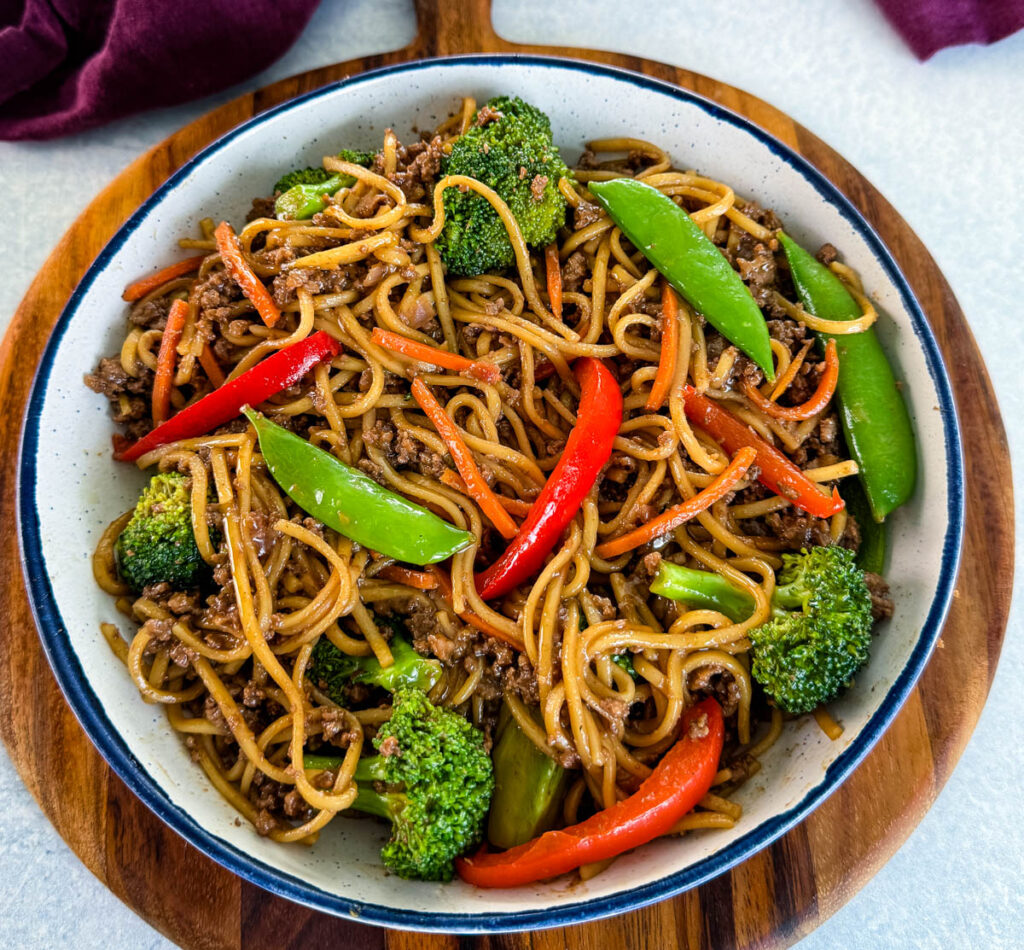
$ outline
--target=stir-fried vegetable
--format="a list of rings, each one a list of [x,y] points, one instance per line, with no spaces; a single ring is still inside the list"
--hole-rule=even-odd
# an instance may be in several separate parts
[[[418,362],[451,370],[493,384],[497,383],[501,377],[501,368],[496,364],[487,360],[472,360],[455,353],[415,341],[399,334],[375,326],[371,334],[372,341],[383,348]]]
[[[412,382],[412,395],[442,438],[470,494],[497,530],[507,539],[515,537],[518,529],[515,521],[500,503],[497,496],[487,483],[472,454],[459,433],[456,425],[421,378],[417,377]]]
[[[507,849],[517,846],[552,828],[558,817],[559,810],[569,782],[569,772],[538,748],[522,729],[506,705],[502,712],[506,721],[502,724],[492,752],[495,783],[487,829],[487,840],[496,847]]]
[[[831,337],[819,333],[819,343],[834,339],[842,369],[838,383],[839,412],[849,450],[858,464],[859,474],[875,520],[880,521],[912,496],[916,482],[917,460],[915,440],[909,414],[890,365],[872,326],[862,332]],[[805,308],[816,316],[835,321],[847,321],[862,317],[861,308],[836,275],[780,230],[777,236],[784,250],[797,291]]]
[[[198,401],[188,406],[130,446],[119,448],[114,455],[121,461],[134,461],[153,449],[171,442],[202,435],[238,416],[244,405],[256,405],[298,381],[317,364],[338,354],[341,345],[322,330],[275,353],[229,382],[221,386]]]
[[[829,338],[825,352],[825,367],[815,391],[805,402],[797,406],[787,407],[780,406],[764,396],[750,381],[743,384],[743,392],[756,408],[766,415],[786,421],[800,421],[809,419],[823,412],[831,401],[835,393],[839,376],[839,360],[835,340]]]
[[[789,500],[797,507],[817,517],[824,518],[830,517],[844,508],[844,502],[835,488],[831,498],[819,491],[817,487],[793,462],[755,433],[750,427],[712,400],[700,394],[691,386],[686,386],[683,392],[686,415],[692,423],[709,434],[732,456],[747,445],[755,450],[759,481],[773,492]]]
[[[867,660],[872,628],[871,596],[852,550],[833,546],[812,548],[799,554],[783,554],[784,564],[772,597],[772,618],[748,633],[753,647],[752,675],[781,708],[792,713],[808,712],[835,697]],[[662,561],[650,591],[695,607],[718,610],[737,622],[751,615],[753,600],[721,575]]]
[[[176,299],[171,305],[160,343],[152,393],[152,415],[155,426],[163,423],[169,417],[175,367],[177,360],[177,349],[188,314],[188,305],[184,300]]]
[[[123,579],[137,592],[152,584],[168,583],[179,589],[191,589],[197,585],[205,569],[205,564],[196,545],[192,527],[190,494],[187,477],[173,471],[154,475],[140,498],[130,520],[116,542],[115,549],[119,571]]]
[[[879,522],[875,520],[862,485],[858,480],[850,480],[844,487],[844,494],[849,514],[856,519],[860,533],[860,543],[857,549],[857,563],[864,571],[880,574],[884,572],[887,548],[887,521]]]
[[[558,541],[564,529],[575,516],[598,474],[610,456],[614,441],[622,421],[622,395],[615,377],[600,361],[586,356],[576,361],[572,366],[581,390],[576,424],[570,434],[561,456],[513,541],[499,559],[478,578],[477,586],[483,598],[499,598],[539,570],[546,556]]]
[[[404,688],[412,688],[427,692],[435,685],[442,675],[442,667],[438,660],[420,656],[403,636],[395,636],[389,644],[393,662],[384,668],[374,655],[356,657],[343,653],[326,637],[320,637],[313,651],[307,673],[308,678],[338,704],[345,706],[344,688],[349,682],[379,687],[393,693]]]
[[[676,505],[635,529],[596,547],[595,552],[598,556],[606,559],[615,557],[661,536],[692,519],[729,493],[742,478],[755,460],[756,452],[752,447],[741,447],[728,466],[708,486],[686,501]]]
[[[232,279],[238,284],[246,298],[250,301],[266,325],[273,328],[280,319],[280,310],[269,291],[247,262],[242,252],[238,238],[230,224],[223,220],[214,230],[214,234],[218,251],[225,266]]]
[[[394,696],[392,717],[382,725],[373,745],[382,754],[360,760],[354,775],[360,790],[351,808],[387,819],[392,823],[391,837],[380,853],[386,867],[400,877],[444,882],[452,878],[453,860],[480,841],[493,787],[492,764],[484,746],[484,735],[456,712],[433,705],[419,690],[401,690]],[[338,769],[343,759],[310,754],[303,759],[307,770]],[[373,783],[383,782],[388,791],[376,791]]]
[[[601,182],[591,182],[588,187],[626,237],[635,245],[682,296],[720,332],[759,365],[769,380],[774,380],[774,368],[767,325],[759,308],[744,283],[719,250],[684,210],[655,188],[633,179],[624,178]]]
[[[122,295],[122,299],[128,302],[135,302],[171,280],[199,270],[207,255],[198,255],[178,261],[159,270],[128,285]]]
[[[721,709],[715,699],[707,698],[683,713],[679,738],[633,795],[608,807],[582,822],[561,830],[550,831],[528,842],[501,853],[483,853],[458,859],[455,866],[460,877],[468,883],[481,887],[514,887],[557,876],[586,864],[611,858],[665,834],[702,799],[709,789],[717,770],[724,739],[724,727]]]
[[[443,560],[474,542],[472,534],[457,528],[426,509],[383,487],[359,470],[345,464],[333,456],[247,407],[244,412],[256,429],[264,459],[275,480],[300,508],[343,535],[371,549],[405,562],[423,565]]]
[[[443,174],[469,176],[492,188],[507,205],[517,221],[528,246],[544,246],[550,244],[565,221],[567,202],[557,187],[559,179],[570,174],[552,141],[549,121],[541,111],[517,98],[503,97],[490,100],[485,107],[490,120],[472,126],[454,142],[451,152],[442,161]],[[513,265],[514,252],[504,226],[487,199],[475,192],[450,188],[444,193],[445,225],[436,245],[450,275],[474,276]]]
[[[274,206],[275,216],[280,219],[307,219],[326,208],[326,198],[342,188],[354,186],[356,180],[352,175],[333,174],[322,168],[310,167],[290,172],[277,181],[274,188],[277,195]],[[373,162],[373,153],[345,149],[337,155],[341,160],[367,167]]]

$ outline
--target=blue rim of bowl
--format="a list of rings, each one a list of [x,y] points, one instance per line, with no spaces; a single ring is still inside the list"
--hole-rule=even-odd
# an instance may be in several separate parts
[[[672,896],[719,875],[776,840],[818,806],[864,758],[894,718],[923,669],[938,638],[950,602],[960,559],[964,517],[962,449],[951,388],[934,335],[903,274],[881,239],[850,201],[813,165],[752,122],[696,94],[666,82],[620,68],[573,59],[520,54],[442,57],[378,68],[317,89],[272,108],[237,127],[194,156],[161,185],[122,226],[88,269],[53,329],[35,376],[23,424],[17,492],[19,543],[33,613],[45,652],[63,693],[89,737],[121,780],[161,819],[204,854],[255,885],[313,909],[367,923],[430,932],[489,933],[527,930],[579,923],[632,910]],[[430,913],[397,909],[330,894],[290,874],[269,867],[207,831],[168,797],[135,757],[107,717],[74,652],[47,575],[35,502],[38,426],[53,363],[62,338],[90,286],[126,240],[170,190],[204,160],[242,134],[277,115],[324,96],[386,76],[457,65],[492,65],[496,62],[575,71],[613,78],[698,107],[714,118],[747,132],[798,173],[858,231],[897,289],[910,316],[940,402],[945,444],[948,524],[943,543],[942,566],[936,590],[910,658],[873,715],[847,749],[825,770],[821,781],[794,806],[759,825],[724,848],[690,866],[651,883],[610,895],[551,908],[494,914]]]

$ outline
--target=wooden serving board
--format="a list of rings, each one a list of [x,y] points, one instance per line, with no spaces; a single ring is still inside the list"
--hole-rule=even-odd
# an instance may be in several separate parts
[[[0,522],[8,526],[0,538],[4,575],[0,582],[0,733],[23,780],[55,827],[90,870],[149,923],[188,950],[296,950],[310,946],[351,950],[510,950],[574,948],[763,948],[787,946],[809,932],[851,898],[905,840],[931,804],[959,757],[981,712],[997,662],[1008,614],[1013,568],[1012,505],[1007,445],[992,387],[965,319],[947,283],[921,242],[881,195],[838,154],[779,110],[737,89],[672,66],[614,53],[511,45],[492,32],[489,0],[415,0],[420,34],[407,48],[312,71],[240,97],[187,126],[134,162],[97,197],[62,239],[21,303],[0,350]],[[606,921],[527,934],[466,938],[387,931],[322,915],[257,889],[204,857],[164,825],[110,772],[81,729],[55,684],[38,640],[21,575],[14,522],[18,436],[33,373],[48,334],[84,271],[121,224],[158,185],[198,150],[244,120],[289,98],[367,69],[423,57],[468,52],[533,52],[581,57],[621,66],[678,84],[744,115],[808,158],[842,190],[872,223],[895,256],[931,323],[951,374],[966,443],[967,515],[963,565],[940,646],[898,717],[871,753],[839,790],[798,827],[733,871],[671,900]]]

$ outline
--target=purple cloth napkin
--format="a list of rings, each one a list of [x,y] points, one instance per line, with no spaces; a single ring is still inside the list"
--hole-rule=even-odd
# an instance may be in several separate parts
[[[924,61],[944,47],[973,43],[990,44],[1024,28],[1024,0],[877,0],[885,15],[918,57]]]
[[[0,139],[42,139],[74,133],[140,111],[198,98],[231,85],[265,68],[288,49],[306,25],[319,0],[0,0]]]

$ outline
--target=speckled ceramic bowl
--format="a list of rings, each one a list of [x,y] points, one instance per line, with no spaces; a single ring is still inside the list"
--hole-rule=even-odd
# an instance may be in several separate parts
[[[933,336],[890,254],[850,203],[807,162],[742,118],[677,87],[602,65],[525,56],[479,56],[420,62],[374,71],[331,85],[277,107],[232,131],[185,165],[135,213],[94,263],[64,311],[43,356],[25,421],[20,474],[20,528],[26,573],[42,640],[62,689],[90,737],[119,776],[160,817],[204,853],[258,885],[321,910],[403,928],[468,932],[532,929],[609,915],[672,895],[722,872],[777,838],[829,795],[867,752],[898,711],[936,642],[955,578],[962,529],[961,452],[950,387]],[[282,846],[260,837],[215,792],[167,725],[162,710],[145,704],[98,631],[100,622],[118,619],[111,600],[93,585],[89,557],[104,526],[133,503],[144,476],[110,458],[111,425],[105,401],[85,390],[81,376],[120,345],[126,319],[120,292],[127,282],[173,256],[176,238],[192,233],[199,216],[242,221],[253,195],[264,194],[281,169],[314,162],[340,144],[377,144],[388,125],[407,137],[413,128],[431,128],[468,92],[481,100],[500,93],[516,93],[550,113],[557,141],[571,161],[594,136],[638,135],[667,147],[678,166],[697,167],[779,212],[791,233],[809,247],[831,240],[858,271],[885,316],[878,329],[902,379],[919,438],[921,481],[915,500],[892,518],[891,580],[897,611],[877,637],[870,663],[833,711],[846,727],[840,741],[828,742],[810,717],[791,725],[763,761],[764,768],[739,794],[745,813],[737,828],[657,841],[618,860],[608,871],[583,884],[563,878],[553,883],[498,892],[401,880],[385,875],[377,855],[383,832],[374,823],[335,821],[314,847]]]

